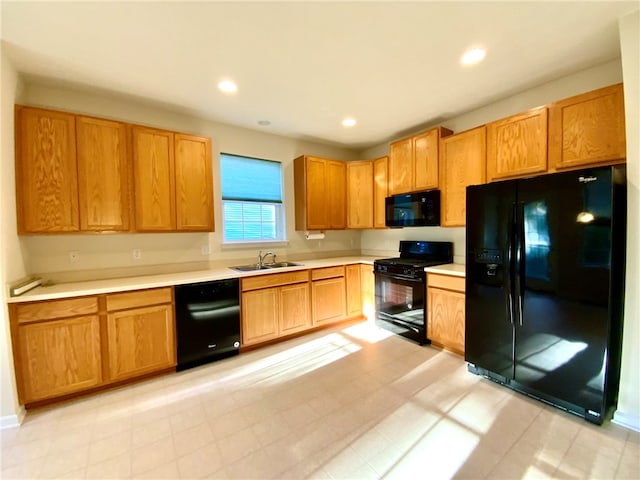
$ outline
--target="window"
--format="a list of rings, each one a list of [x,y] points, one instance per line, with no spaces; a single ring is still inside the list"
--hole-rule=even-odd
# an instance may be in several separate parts
[[[245,242],[278,241],[285,240],[284,213],[282,202],[282,168],[279,162],[258,159],[222,153],[221,158],[221,172],[223,211],[224,242]]]

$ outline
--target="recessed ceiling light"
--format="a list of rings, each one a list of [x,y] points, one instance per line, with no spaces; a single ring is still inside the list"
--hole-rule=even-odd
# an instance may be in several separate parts
[[[345,127],[351,127],[355,126],[357,122],[356,121],[354,118],[345,118],[344,120],[343,118],[342,125]]]
[[[471,65],[476,64],[483,60],[486,55],[486,51],[481,48],[474,48],[465,52],[462,56],[460,61],[462,65]]]
[[[237,90],[237,86],[233,81],[229,80],[223,80],[218,83],[218,88],[222,91],[226,93],[235,93]]]
[[[260,120],[256,123],[261,126],[268,126],[272,123],[268,120]]]

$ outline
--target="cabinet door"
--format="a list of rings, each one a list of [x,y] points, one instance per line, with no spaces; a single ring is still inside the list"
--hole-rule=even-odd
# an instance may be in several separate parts
[[[610,163],[623,160],[626,156],[626,145],[623,88],[622,83],[560,101],[551,105],[549,113],[549,158],[551,167],[559,169],[580,167],[593,164]]]
[[[100,345],[100,328],[98,316],[94,315],[25,325],[18,328],[18,340],[20,355],[20,364],[15,366],[21,371],[22,398],[20,402],[27,403],[80,391],[99,385],[102,380]]]
[[[280,287],[279,292],[280,301],[279,304],[280,315],[279,324],[279,335],[286,335],[305,330],[311,327],[311,323],[309,293],[309,284],[308,283],[297,284]]]
[[[109,380],[119,380],[169,368],[176,365],[176,353],[173,309],[171,305],[159,305],[119,311],[107,315],[107,331],[109,358]]]
[[[373,193],[374,188],[373,175],[373,163],[370,161],[360,161],[356,162],[347,162],[347,224],[348,228],[361,229],[373,227],[374,206]]]
[[[264,289],[251,291],[242,293],[242,345],[250,345],[276,338],[278,334],[279,303],[278,298],[278,287]]]
[[[135,198],[135,223],[137,231],[171,231],[176,229],[175,198],[175,179],[173,149],[174,142],[173,133],[165,131],[139,127],[133,127],[132,131],[134,188]]]
[[[410,137],[390,144],[389,159],[389,193],[390,195],[408,192],[413,190],[413,147],[412,138]]]
[[[465,297],[464,293],[448,291],[436,288],[428,288],[428,324],[427,336],[435,344],[446,348],[463,355],[464,351],[465,319],[464,320]]]
[[[346,304],[345,277],[337,277],[328,279],[312,281],[312,317],[314,325],[324,324],[344,319],[346,312]]]
[[[414,161],[414,179],[413,190],[425,190],[438,188],[438,159],[439,137],[439,129],[436,128],[413,137]]]
[[[306,203],[304,211],[306,212],[306,229],[311,230],[324,230],[329,228],[329,217],[328,198],[329,192],[327,178],[327,165],[325,159],[310,157],[305,158],[306,166],[306,184],[304,187],[306,191]]]
[[[388,157],[382,157],[373,161],[374,175],[374,228],[385,228],[385,216],[386,212],[385,199],[388,195]]]
[[[16,183],[19,233],[39,233],[74,232],[79,230],[78,191],[76,153],[75,117],[69,114],[39,109],[20,107],[16,110],[18,132],[16,140]]]
[[[547,168],[547,107],[543,107],[491,123],[487,125],[487,180],[490,181],[517,176],[546,172]]]
[[[130,167],[127,145],[127,135],[126,124],[87,117],[77,117],[76,122],[80,224],[81,229],[85,231],[129,231],[130,195],[129,187]]]
[[[440,185],[442,198],[441,211],[441,226],[464,226],[466,221],[466,186],[485,183],[486,155],[486,130],[485,126],[447,137],[442,140],[440,173],[441,177]]]
[[[211,142],[209,138],[175,134],[175,174],[176,196],[176,217],[177,231],[214,231],[211,147]]]
[[[375,316],[375,280],[372,265],[361,264],[361,283],[362,305],[362,314],[369,320],[373,320]]]
[[[327,160],[327,184],[329,207],[329,228],[334,229],[346,229],[346,166],[345,162]],[[326,206],[327,198],[322,200]]]
[[[360,264],[354,265],[347,265],[345,269],[346,273],[346,297],[347,317],[357,316],[362,314],[362,294],[361,277]]]

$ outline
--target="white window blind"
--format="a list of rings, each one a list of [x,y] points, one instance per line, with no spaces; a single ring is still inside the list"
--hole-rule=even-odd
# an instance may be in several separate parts
[[[282,168],[279,162],[222,153],[221,158],[221,173],[223,208],[223,218],[224,242],[252,242],[284,240],[284,211],[282,203]]]

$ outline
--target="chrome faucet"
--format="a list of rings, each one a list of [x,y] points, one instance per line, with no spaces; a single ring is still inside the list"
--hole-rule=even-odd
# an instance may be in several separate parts
[[[258,267],[261,268],[263,267],[265,258],[270,255],[272,256],[272,263],[276,263],[275,262],[276,255],[272,252],[267,252],[263,255],[262,256],[262,251],[259,251],[258,258]]]

